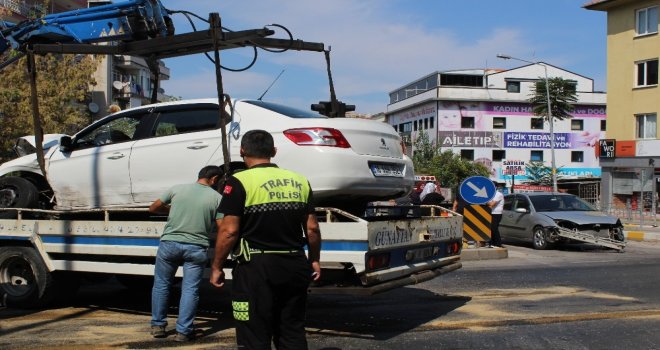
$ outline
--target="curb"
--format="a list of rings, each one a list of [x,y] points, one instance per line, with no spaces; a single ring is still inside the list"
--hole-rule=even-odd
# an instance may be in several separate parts
[[[508,250],[505,248],[466,248],[462,250],[460,257],[461,261],[489,260],[496,259],[504,259],[508,258]]]
[[[636,231],[638,230],[634,231],[629,231],[625,232],[626,240],[633,241],[648,241],[655,242],[660,240],[660,234],[654,232]]]

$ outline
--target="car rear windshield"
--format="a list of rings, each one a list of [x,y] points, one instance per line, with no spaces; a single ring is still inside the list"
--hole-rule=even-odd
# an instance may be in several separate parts
[[[328,118],[312,111],[307,111],[274,103],[255,100],[246,100],[244,102],[258,106],[275,112],[292,118]]]
[[[534,207],[537,212],[558,211],[592,211],[597,210],[587,202],[576,196],[568,195],[536,195],[529,197]]]

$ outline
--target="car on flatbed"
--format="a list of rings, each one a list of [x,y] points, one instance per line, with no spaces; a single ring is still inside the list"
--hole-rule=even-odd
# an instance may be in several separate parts
[[[41,172],[34,149],[29,150],[30,138],[24,138],[16,145],[23,156],[0,165],[0,208],[35,208],[65,210],[129,207],[146,207],[172,184],[192,182],[201,167],[211,164],[223,165],[221,122],[217,99],[179,101],[142,106],[112,114],[91,124],[72,136],[62,136],[57,143],[49,142],[45,150],[47,180]],[[404,154],[400,136],[390,125],[376,121],[353,118],[329,118],[319,114],[259,100],[232,100],[223,119],[228,135],[228,146],[232,161],[240,159],[241,136],[251,129],[264,129],[273,134],[278,152],[272,161],[282,167],[299,172],[308,178],[314,191],[315,205],[338,208],[357,214],[363,212],[368,202],[398,197],[408,194],[414,185],[412,161]]]

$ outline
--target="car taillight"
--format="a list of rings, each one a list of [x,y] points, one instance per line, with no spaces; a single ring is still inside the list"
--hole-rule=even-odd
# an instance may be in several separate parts
[[[369,269],[370,270],[374,270],[382,268],[388,267],[390,262],[390,253],[380,253],[382,254],[377,254],[369,256],[367,260],[367,265]]]
[[[285,136],[296,144],[303,146],[307,145],[312,146],[326,146],[344,148],[349,148],[351,147],[349,143],[344,137],[340,131],[332,128],[302,128],[298,129],[288,129],[283,132]]]

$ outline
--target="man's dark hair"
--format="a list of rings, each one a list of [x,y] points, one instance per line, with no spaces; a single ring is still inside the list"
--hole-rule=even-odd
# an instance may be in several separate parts
[[[210,166],[206,166],[200,170],[198,175],[198,179],[210,179],[215,176],[220,176],[220,177],[224,175],[224,173],[220,167],[218,166],[212,165],[208,165]]]
[[[242,157],[243,156],[258,158],[271,158],[274,154],[274,141],[272,135],[264,130],[250,130],[243,135],[241,142],[241,147],[243,151]]]

